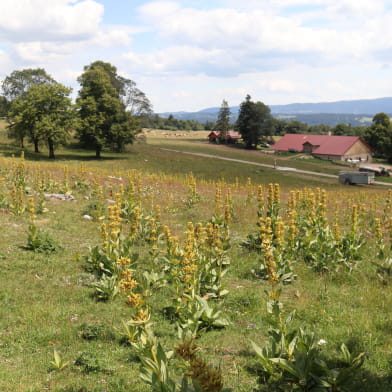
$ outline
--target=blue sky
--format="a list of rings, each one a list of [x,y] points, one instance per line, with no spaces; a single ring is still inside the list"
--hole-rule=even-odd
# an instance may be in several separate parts
[[[116,66],[119,74],[134,80],[150,99],[156,112],[194,111],[213,106],[220,106],[224,98],[233,106],[240,104],[247,94],[267,104],[283,104],[297,102],[315,102],[392,96],[392,0],[179,0],[157,1],[133,0],[2,0],[0,4],[0,80],[16,69],[42,67],[58,81],[74,88],[75,96],[79,87],[76,81],[84,66],[96,60],[107,61]]]

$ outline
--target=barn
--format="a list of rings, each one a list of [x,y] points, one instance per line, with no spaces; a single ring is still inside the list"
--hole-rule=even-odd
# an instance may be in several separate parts
[[[306,153],[321,159],[328,160],[336,160],[345,161],[343,160],[371,161],[373,150],[361,137],[355,136],[316,135],[304,134],[286,134],[270,148],[273,150],[278,151],[284,151]]]
[[[237,132],[232,130],[229,130],[226,134],[226,135],[225,141],[228,143],[236,143],[240,138],[241,140],[241,135]],[[219,143],[220,139],[219,137],[220,135],[220,131],[212,131],[208,136],[209,142],[212,143]]]

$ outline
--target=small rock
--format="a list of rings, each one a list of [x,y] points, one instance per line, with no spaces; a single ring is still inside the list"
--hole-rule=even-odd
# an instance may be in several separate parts
[[[84,200],[89,200],[91,198],[88,196],[84,196]]]
[[[90,220],[94,219],[92,217],[92,216],[85,214],[84,216],[83,214],[83,219]]]
[[[44,197],[51,198],[53,198],[61,200],[70,200],[72,201],[76,199],[70,194],[66,194],[50,193],[44,193]]]

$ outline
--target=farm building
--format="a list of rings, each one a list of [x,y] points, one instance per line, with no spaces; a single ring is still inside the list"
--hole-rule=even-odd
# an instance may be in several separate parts
[[[232,130],[229,130],[226,135],[226,137],[225,139],[227,143],[236,143],[240,138],[241,140],[241,135],[237,132]],[[220,136],[220,131],[212,131],[208,136],[209,142],[212,143],[217,143],[220,141],[219,134]]]
[[[326,160],[348,160],[371,161],[373,150],[363,139],[357,136],[344,136],[322,135],[298,134],[286,134],[270,148],[276,151],[284,151],[306,153],[310,154],[318,158]]]

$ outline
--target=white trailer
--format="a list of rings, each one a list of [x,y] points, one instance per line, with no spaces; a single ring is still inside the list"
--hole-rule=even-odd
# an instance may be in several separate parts
[[[343,184],[349,185],[356,184],[373,184],[375,181],[375,174],[371,172],[349,171],[340,171],[339,174],[339,182]]]

